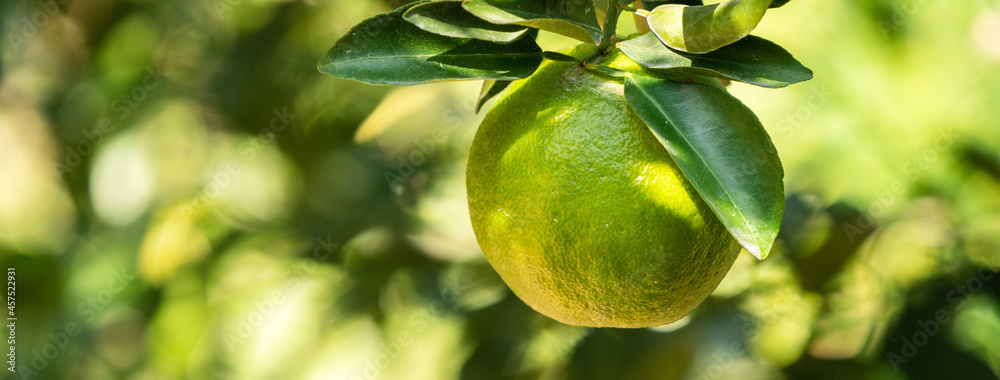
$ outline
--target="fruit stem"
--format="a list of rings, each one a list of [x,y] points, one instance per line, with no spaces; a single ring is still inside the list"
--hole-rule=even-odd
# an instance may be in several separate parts
[[[608,9],[603,29],[604,33],[601,43],[598,49],[602,51],[613,44],[612,40],[614,39],[618,21],[620,15],[623,10],[618,0],[608,0]]]

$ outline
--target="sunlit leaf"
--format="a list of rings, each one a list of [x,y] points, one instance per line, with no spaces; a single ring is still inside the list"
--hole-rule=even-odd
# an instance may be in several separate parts
[[[533,0],[465,0],[462,7],[478,17],[495,24],[508,25],[521,25],[561,34],[589,43],[600,43],[603,34],[600,26],[597,21],[596,12],[592,0],[549,0],[545,1]]]
[[[391,12],[379,15],[367,20],[356,26],[335,44],[318,65],[321,72],[337,77],[375,84],[404,85],[447,80],[493,79],[500,80],[515,80],[530,76],[542,62],[542,51],[532,38],[522,38],[506,45],[482,40],[455,38],[427,32],[404,20],[402,15],[415,5],[408,5]]]
[[[464,9],[461,1],[435,1],[416,5],[404,13],[403,18],[426,31],[441,35],[459,38],[472,38],[501,43],[507,43],[515,40],[523,35],[528,29],[524,27],[515,25],[499,25],[488,22],[473,15]]]
[[[659,39],[672,48],[691,53],[706,53],[738,41],[755,29],[773,0],[727,0],[717,4],[698,6],[688,6],[677,4],[667,4],[656,7],[647,17],[647,23]]]
[[[778,88],[811,79],[813,73],[792,57],[792,55],[778,45],[759,37],[749,36],[737,42],[706,54],[694,54],[677,51],[666,47],[653,34],[647,34],[618,44],[619,48],[630,58],[646,68],[656,70],[675,70],[730,79],[769,88]]]
[[[784,207],[783,182],[783,170],[771,140],[752,111],[722,89],[693,83],[682,83],[633,75],[626,78],[625,95],[630,105],[647,124],[725,226],[743,247],[760,259],[766,257],[778,232]]]

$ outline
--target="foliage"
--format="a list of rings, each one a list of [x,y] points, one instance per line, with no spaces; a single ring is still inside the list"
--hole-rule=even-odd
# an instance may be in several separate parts
[[[757,114],[781,158],[785,174],[785,209],[779,234],[766,261],[744,252],[716,292],[692,316],[665,328],[630,330],[577,328],[559,324],[531,310],[509,292],[482,257],[468,224],[464,187],[465,158],[481,115],[474,117],[479,83],[447,82],[392,89],[315,73],[316,60],[355,24],[402,6],[403,1],[0,1],[0,268],[16,267],[17,369],[37,369],[36,379],[82,378],[613,379],[818,379],[996,379],[1000,280],[1000,121],[995,117],[1000,92],[996,2],[871,1],[859,2],[794,1],[770,10],[752,34],[778,43],[816,72],[813,80],[777,91],[735,82],[727,89]],[[535,42],[544,51],[556,51],[580,41],[542,30]],[[619,35],[636,32],[633,17],[620,18]],[[688,57],[679,64],[734,75]]]
[[[542,61],[524,58],[539,57],[540,51],[527,36],[511,42],[507,34],[499,41],[496,32],[484,32],[501,26],[520,25],[558,33],[599,45],[604,51],[579,63],[614,76],[627,76],[626,98],[657,136],[729,231],[749,252],[761,259],[767,256],[777,234],[784,205],[781,166],[769,137],[754,115],[725,91],[714,92],[696,77],[709,76],[772,87],[780,87],[810,79],[813,74],[783,49],[761,38],[747,38],[771,4],[771,0],[730,0],[711,5],[661,4],[651,11],[630,9],[627,2],[609,1],[603,33],[598,27],[594,2],[577,0],[539,1],[529,0],[450,0],[414,3],[362,22],[336,44],[319,63],[320,72],[374,84],[411,84],[450,79],[514,80],[529,77]],[[621,43],[621,49],[638,63],[629,75],[601,64],[602,57],[619,51],[616,34],[618,14],[626,8],[647,19],[652,32]],[[430,22],[419,14],[443,13]],[[692,81],[692,85],[672,85],[672,81]],[[655,95],[642,90],[655,87]],[[476,37],[490,42],[477,42]],[[421,33],[416,26],[430,33]]]

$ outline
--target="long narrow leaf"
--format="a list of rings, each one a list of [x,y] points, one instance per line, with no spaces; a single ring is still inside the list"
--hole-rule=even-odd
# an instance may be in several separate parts
[[[492,98],[499,94],[512,83],[509,81],[504,81],[488,80],[483,83],[480,94],[475,105],[475,112],[479,113],[483,105]]]
[[[648,10],[654,9],[655,7],[666,4],[672,4],[695,5],[699,6],[704,4],[702,0],[642,0],[643,7]]]
[[[643,5],[645,9],[652,9],[659,5],[668,4],[700,5],[704,5],[702,0],[642,0]],[[789,2],[791,0],[773,0],[769,8],[776,8],[781,6]]]
[[[813,74],[789,53],[778,45],[759,37],[749,36],[735,43],[706,54],[694,54],[676,51],[667,47],[652,34],[648,34],[620,43],[619,48],[630,58],[639,64],[654,71],[663,70],[673,70],[701,75],[706,75],[730,79],[769,88],[779,88],[811,79]]]

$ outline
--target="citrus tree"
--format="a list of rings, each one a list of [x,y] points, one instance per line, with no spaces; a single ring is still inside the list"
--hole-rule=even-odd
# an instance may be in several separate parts
[[[776,44],[750,34],[768,10],[788,2],[777,0],[729,0],[704,6],[700,1],[482,0],[418,1],[364,21],[339,40],[319,63],[319,71],[338,77],[383,85],[410,85],[435,81],[484,80],[477,108],[490,98],[499,97],[479,128],[471,150],[467,171],[467,188],[473,228],[488,260],[516,295],[540,312],[567,324],[603,327],[647,327],[674,322],[689,313],[717,287],[742,248],[764,260],[778,233],[784,208],[783,171],[772,142],[753,112],[730,94],[723,83],[738,81],[774,89],[810,79],[813,73]],[[559,52],[543,51],[535,41],[538,29],[578,39],[582,44]],[[624,11],[644,20],[650,32],[619,38],[615,30]]]

